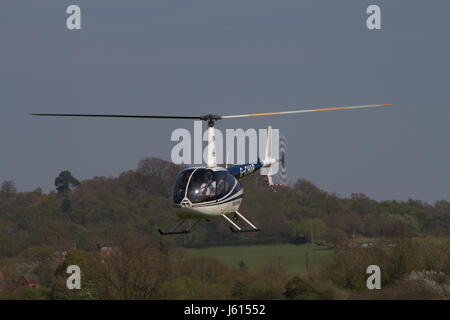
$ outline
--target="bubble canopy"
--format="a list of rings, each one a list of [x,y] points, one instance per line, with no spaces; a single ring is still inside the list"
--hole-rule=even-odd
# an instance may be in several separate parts
[[[189,199],[192,203],[198,203],[218,200],[224,197],[233,190],[234,184],[239,184],[233,175],[232,175],[225,169],[221,168],[212,170],[213,169],[201,168],[191,168],[181,171],[178,175],[173,186],[172,199],[175,204],[178,204],[185,198]]]

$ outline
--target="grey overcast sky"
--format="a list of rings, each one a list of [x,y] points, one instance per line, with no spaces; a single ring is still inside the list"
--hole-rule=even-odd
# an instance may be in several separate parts
[[[1,0],[0,5],[0,180],[14,180],[19,191],[30,191],[39,186],[49,192],[59,172],[68,168],[79,180],[98,176],[117,176],[120,172],[135,168],[141,158],[153,156],[169,160],[174,143],[170,141],[171,132],[177,128],[194,129],[191,121],[38,118],[27,115],[32,112],[164,114],[172,115],[231,114],[278,111],[325,106],[338,106],[394,102],[395,108],[335,112],[224,121],[218,123],[217,128],[265,128],[269,123],[288,139],[288,172],[291,182],[300,177],[309,179],[321,188],[347,197],[353,192],[362,192],[377,200],[414,198],[432,203],[440,199],[450,200],[450,80],[450,1],[372,0],[227,0],[151,1],[123,0],[49,1]],[[66,9],[71,3],[81,6],[81,31],[69,31],[66,27]],[[368,31],[366,9],[371,3],[381,6],[381,30]]]

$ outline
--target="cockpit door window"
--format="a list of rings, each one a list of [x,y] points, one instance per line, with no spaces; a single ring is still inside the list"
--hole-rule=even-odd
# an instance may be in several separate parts
[[[172,193],[172,199],[174,203],[180,203],[185,196],[186,192],[186,188],[189,181],[189,179],[192,173],[195,169],[188,169],[179,173],[175,181]]]

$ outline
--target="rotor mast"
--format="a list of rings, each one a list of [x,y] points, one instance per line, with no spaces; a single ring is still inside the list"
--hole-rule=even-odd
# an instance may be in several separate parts
[[[215,139],[215,133],[214,122],[220,119],[221,117],[216,115],[210,114],[207,115],[202,117],[208,124],[208,141],[207,154],[207,158],[206,165],[207,163],[207,168],[213,168],[217,166],[216,148]]]

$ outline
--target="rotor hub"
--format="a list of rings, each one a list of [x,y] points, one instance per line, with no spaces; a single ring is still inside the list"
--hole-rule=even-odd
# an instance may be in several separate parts
[[[221,116],[214,114],[208,114],[201,117],[200,118],[201,120],[206,121],[208,122],[208,126],[211,127],[215,126],[214,125],[214,122],[221,119]]]

